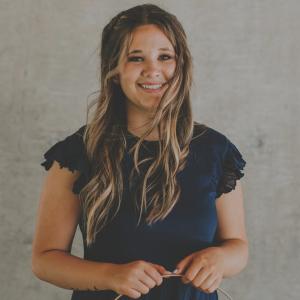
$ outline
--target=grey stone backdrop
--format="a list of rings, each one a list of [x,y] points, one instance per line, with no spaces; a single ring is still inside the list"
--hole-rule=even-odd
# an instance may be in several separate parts
[[[191,1],[151,1],[177,15],[186,30],[195,65],[192,98],[194,113],[197,120],[205,123],[227,135],[239,149],[247,163],[243,183],[247,230],[250,246],[250,258],[247,268],[235,277],[224,280],[221,286],[229,292],[235,300],[265,299],[269,300],[300,299],[299,178],[300,162],[299,107],[300,37],[299,33],[300,0],[229,0],[225,1],[209,0]],[[44,299],[69,299],[71,292],[39,280],[31,273],[31,248],[42,181],[45,172],[40,165],[43,153],[55,142],[76,130],[85,120],[88,95],[98,89],[99,67],[98,52],[101,31],[106,23],[119,11],[144,2],[140,1],[78,1],[0,0],[0,85],[1,97],[0,196],[1,202],[0,281],[1,299]],[[82,240],[78,229],[72,251],[74,255],[82,256]]]

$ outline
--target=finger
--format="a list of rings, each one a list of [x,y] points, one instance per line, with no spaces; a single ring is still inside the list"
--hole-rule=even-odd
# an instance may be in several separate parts
[[[219,287],[222,280],[223,279],[219,277],[219,278],[216,279],[207,290],[208,293],[212,293],[217,290],[218,286]]]
[[[150,275],[149,276],[147,272],[144,272],[144,276],[141,277],[140,280],[142,282],[150,289],[151,289],[156,286],[157,283],[155,279],[153,279]]]
[[[165,269],[165,267],[161,265],[153,264],[154,268],[159,272],[160,276],[160,277],[164,278],[166,275],[170,275],[173,274],[173,273]]]
[[[203,266],[199,265],[199,263],[192,262],[188,267],[188,268],[184,274],[183,278],[182,279],[184,283],[190,282],[194,280],[198,273],[205,268]]]
[[[152,264],[155,268],[156,269],[157,269],[160,274],[163,275],[167,274],[171,274],[171,272],[166,270],[164,266],[156,264]]]
[[[215,279],[216,278],[211,276],[213,276],[212,272],[211,274],[207,268],[202,268],[198,273],[192,282],[195,287],[203,289],[206,281],[207,280]]]
[[[209,289],[215,281],[218,278],[215,275],[211,274],[205,278],[200,285],[201,289],[205,291]]]
[[[141,293],[139,291],[132,288],[127,288],[129,289],[124,289],[124,294],[129,296],[131,298],[136,299],[141,297]]]
[[[147,283],[146,284],[147,278],[146,280],[143,276],[143,278],[141,278],[135,282],[132,288],[143,294],[147,294],[150,290],[150,289]]]
[[[159,285],[161,284],[163,280],[162,276],[156,268],[151,266],[150,264],[148,268],[147,266],[144,270],[144,271],[154,282],[154,286],[155,284]]]
[[[176,270],[177,270],[176,274],[183,274],[185,271],[189,266],[192,262],[193,257],[194,256],[190,255],[186,257],[179,262],[176,266]]]

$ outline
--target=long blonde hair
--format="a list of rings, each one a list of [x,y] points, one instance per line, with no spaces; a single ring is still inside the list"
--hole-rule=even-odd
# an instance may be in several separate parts
[[[176,179],[176,174],[184,169],[189,151],[189,145],[192,138],[194,122],[192,116],[190,97],[190,91],[192,80],[192,59],[187,44],[186,35],[182,26],[175,16],[155,5],[149,4],[142,4],[121,12],[112,19],[103,29],[101,44],[101,86],[99,96],[95,102],[96,108],[91,120],[87,123],[83,138],[89,160],[92,166],[92,175],[90,180],[79,194],[85,217],[86,242],[89,247],[95,240],[96,236],[112,218],[116,216],[121,204],[124,190],[122,164],[126,149],[126,137],[127,121],[125,101],[126,97],[116,79],[119,60],[123,53],[127,51],[132,37],[133,30],[139,25],[153,24],[159,27],[169,39],[173,46],[176,54],[176,69],[167,89],[162,98],[145,132],[131,149],[134,153],[134,167],[130,175],[130,183],[135,176],[140,176],[139,165],[147,161],[152,161],[144,175],[141,185],[135,188],[135,203],[140,212],[138,224],[141,220],[141,216],[147,212],[146,219],[147,224],[162,220],[168,215],[178,200],[180,193],[180,188]],[[157,126],[159,134],[159,145],[157,153],[154,159],[150,157],[142,161],[138,161],[140,146],[144,139]],[[151,199],[146,200],[151,193]]]

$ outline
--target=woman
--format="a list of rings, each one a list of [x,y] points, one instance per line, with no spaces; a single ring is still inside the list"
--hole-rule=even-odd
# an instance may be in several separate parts
[[[237,148],[225,135],[205,125],[194,122],[191,111],[190,90],[192,79],[192,64],[184,30],[175,16],[154,5],[143,4],[121,12],[106,25],[102,34],[101,57],[101,89],[93,119],[62,141],[58,142],[45,153],[42,165],[49,171],[43,185],[32,253],[32,270],[37,277],[60,287],[73,290],[72,299],[114,299],[120,294],[125,299],[171,300],[218,299],[217,289],[223,279],[237,274],[246,266],[248,258],[248,246],[244,222],[243,199],[240,179],[244,174],[240,172],[246,164]],[[71,255],[72,242],[78,223],[82,233],[84,246],[84,259]],[[176,273],[183,276],[165,279],[168,275]]]

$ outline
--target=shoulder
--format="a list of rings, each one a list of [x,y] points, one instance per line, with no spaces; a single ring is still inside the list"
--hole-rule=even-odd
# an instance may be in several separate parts
[[[194,124],[194,128],[193,137],[191,143],[192,147],[197,149],[201,148],[201,149],[205,148],[206,149],[212,150],[221,154],[225,152],[228,145],[229,140],[225,134],[216,129],[211,127],[206,124],[199,123],[195,121]]]
[[[234,143],[222,132],[206,125],[197,123],[195,122],[194,138],[192,142],[192,155],[194,156],[196,164],[202,168],[211,163],[215,168],[213,172],[215,178],[218,183],[217,192],[217,198],[223,193],[227,193],[235,188],[236,181],[244,176],[243,170],[246,164],[242,154]]]
[[[200,156],[209,157],[224,163],[228,163],[229,161],[233,161],[241,167],[245,165],[245,162],[243,158],[241,153],[236,145],[231,141],[233,140],[220,131],[207,125],[195,122],[194,128],[193,139],[191,143],[191,149],[195,157],[196,156]]]
[[[86,129],[86,125],[82,125],[82,126],[78,128],[69,134],[65,136],[62,140],[58,141],[58,145],[60,145],[60,148],[64,149],[70,156],[83,156],[85,152],[84,134]]]
[[[86,125],[83,125],[77,129],[70,134],[66,136],[64,140],[73,141],[73,142],[77,142],[78,146],[79,144],[80,146],[83,141],[83,137],[86,129]]]
[[[80,172],[80,176],[79,177],[74,184],[73,189],[74,194],[78,194],[82,188],[86,183],[90,170],[90,165],[86,154],[86,150],[83,138],[86,127],[86,125],[83,125],[72,133],[63,138],[59,140],[48,149],[43,155],[44,159],[40,165],[44,167],[46,171],[49,170],[53,164],[54,160],[58,162],[61,168],[66,168],[73,172],[76,170]]]
[[[77,130],[74,134],[78,136],[82,137],[87,127],[87,125],[82,125],[81,128],[80,126],[78,130],[77,128]]]
[[[51,167],[54,160],[56,160],[60,163],[61,167],[68,167],[72,171],[78,168],[78,164],[81,160],[85,158],[85,147],[83,139],[84,132],[87,125],[83,125],[71,133],[60,139],[55,141],[55,143],[50,146],[44,154],[45,161],[41,164],[47,171]]]

